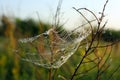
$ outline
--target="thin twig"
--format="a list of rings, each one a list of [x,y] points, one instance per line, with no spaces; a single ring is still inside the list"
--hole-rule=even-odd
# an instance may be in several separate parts
[[[78,70],[86,57],[88,53],[92,48],[92,46],[94,42],[96,37],[98,36],[98,38],[99,36],[98,41],[95,47],[94,46],[95,50],[98,46],[99,47],[100,36],[101,36],[102,31],[100,31],[105,27],[106,23],[104,24],[101,30],[100,30],[99,30],[103,19],[104,15],[105,8],[108,2],[108,0],[107,0],[105,4],[104,5],[100,19],[98,20],[97,16],[92,12],[89,10],[85,8],[76,9],[74,6],[73,9],[74,9],[87,21],[91,28],[92,34],[92,39],[88,48],[85,52],[85,53],[81,60],[79,64],[76,68],[71,78],[71,80],[73,80]],[[95,35],[93,35],[93,27],[91,23],[86,17],[87,16],[83,16],[85,15],[83,14],[79,11],[80,9],[84,9],[88,11],[92,14],[93,14],[93,16],[97,19],[98,23],[98,26],[96,27],[98,27]],[[100,80],[100,75],[99,77],[100,69],[100,65],[99,67],[100,63],[100,59],[98,62],[98,70],[97,74],[98,74],[97,76],[97,80]]]
[[[99,20],[93,11],[90,10],[86,8],[80,8],[76,10],[85,10],[89,12],[94,16],[98,23],[99,21]]]
[[[120,66],[120,64],[111,74],[108,78],[110,80],[111,80],[114,74],[119,70]]]
[[[120,40],[113,42],[110,44],[105,45],[101,46],[99,46],[96,48],[103,48],[115,45],[116,44],[119,42],[120,42]],[[95,46],[94,47],[90,47],[92,48],[90,49],[95,48],[97,47]]]
[[[96,65],[87,70],[86,71],[75,74],[75,76],[82,74],[85,74],[94,69],[98,66]]]
[[[93,36],[93,27],[91,23],[82,12],[81,12],[74,7],[72,8],[75,10],[87,21],[91,28],[92,34]]]

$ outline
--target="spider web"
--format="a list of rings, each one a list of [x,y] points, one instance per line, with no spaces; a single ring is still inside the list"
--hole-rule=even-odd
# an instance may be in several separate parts
[[[91,30],[92,29],[88,28],[81,27],[77,29],[70,32],[68,32],[64,30],[59,31],[55,28],[52,28],[47,31],[46,32],[36,36],[30,38],[20,39],[19,40],[19,45],[17,50],[17,54],[19,55],[22,60],[33,63],[33,64],[47,68],[58,68],[64,64],[75,52],[78,48],[80,44],[80,42],[86,38],[91,32]]]

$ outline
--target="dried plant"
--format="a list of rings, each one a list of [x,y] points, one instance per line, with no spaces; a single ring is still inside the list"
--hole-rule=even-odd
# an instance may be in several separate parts
[[[52,80],[54,76],[52,72],[54,70],[52,69],[57,69],[61,67],[77,50],[82,49],[85,51],[83,52],[85,53],[81,54],[81,58],[79,63],[75,69],[74,70],[73,75],[72,73],[69,79],[72,80],[86,76],[88,72],[92,71],[93,69],[97,69],[96,78],[95,80],[101,80],[101,77],[106,70],[110,67],[110,58],[112,51],[112,45],[116,44],[118,42],[110,43],[112,44],[102,45],[100,42],[101,36],[107,23],[107,20],[104,24],[102,23],[105,16],[104,12],[107,4],[108,2],[108,0],[106,2],[100,15],[102,16],[100,18],[95,15],[95,13],[90,10],[86,8],[82,8],[76,9],[74,6],[73,9],[77,12],[84,18],[87,23],[81,25],[69,32],[64,30],[65,29],[60,30],[59,27],[60,29],[62,25],[58,24],[60,23],[59,17],[61,8],[62,0],[59,0],[59,3],[57,7],[56,13],[54,19],[54,23],[51,29],[41,34],[34,37],[22,39],[19,39],[18,43],[19,43],[18,49],[17,49],[16,53],[20,56],[22,60],[33,63],[33,64],[44,67],[44,68],[49,69],[49,80]],[[83,10],[87,11],[94,16],[95,19],[94,20],[90,20],[80,11]],[[79,71],[82,65],[84,64],[88,64],[89,63],[94,63],[94,65],[88,69],[87,69],[83,71]],[[91,23],[96,21],[97,22],[97,26],[95,30],[93,24]],[[59,76],[60,78],[64,80],[68,80],[68,79],[60,75]],[[119,67],[118,66],[114,72],[113,72],[109,78],[110,79]],[[99,53],[100,48],[103,52]],[[87,25],[89,25],[89,27],[84,27]],[[82,41],[86,39],[86,41],[82,42]],[[76,77],[79,76],[81,77]]]
[[[95,15],[95,13],[90,10],[86,8],[81,8],[77,9],[74,7],[72,8],[76,11],[86,20],[91,28],[91,32],[92,31],[90,40],[87,42],[90,42],[85,44],[88,44],[87,50],[86,48],[83,56],[82,54],[82,58],[78,65],[75,69],[72,75],[70,80],[72,80],[77,76],[83,75],[84,76],[89,72],[92,70],[97,68],[96,79],[94,80],[102,80],[101,77],[103,74],[103,73],[107,71],[110,66],[111,56],[110,58],[112,51],[112,46],[118,42],[118,41],[105,45],[102,45],[101,47],[100,39],[101,41],[101,36],[107,23],[107,20],[103,25],[103,20],[105,16],[105,14],[104,14],[106,6],[109,0],[107,0],[104,5],[102,12],[99,14],[101,15],[100,18]],[[97,22],[97,26],[95,31],[94,32],[94,27],[91,23],[91,21],[87,19],[87,17],[80,11],[83,10],[87,11],[92,14]],[[83,72],[78,72],[82,65],[88,63],[92,62],[96,65]],[[113,75],[116,71],[117,70],[119,69],[119,65],[113,73]],[[88,59],[88,62],[85,62],[85,59]],[[101,52],[100,53],[100,48],[103,51]],[[92,56],[93,54],[92,58],[93,57],[91,60],[91,54]],[[111,78],[107,78],[107,80],[109,79]],[[112,78],[112,73],[111,76]],[[94,21],[93,19],[92,21]]]

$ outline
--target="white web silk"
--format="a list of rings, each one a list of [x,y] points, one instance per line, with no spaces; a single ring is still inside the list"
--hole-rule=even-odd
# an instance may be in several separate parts
[[[41,66],[47,68],[58,68],[64,64],[71,56],[72,55],[73,55],[78,48],[81,41],[85,39],[91,32],[91,29],[82,27],[82,28],[79,29],[74,31],[68,32],[63,30],[60,34],[55,28],[52,28],[47,31],[46,32],[36,36],[30,38],[20,39],[18,40],[19,44],[18,48],[17,53],[21,58],[22,60],[33,63],[33,64]]]

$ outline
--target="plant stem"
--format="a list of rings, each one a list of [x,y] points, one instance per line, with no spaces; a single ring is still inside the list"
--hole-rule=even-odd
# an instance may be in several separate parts
[[[52,80],[52,68],[50,68],[49,71],[49,80]]]

